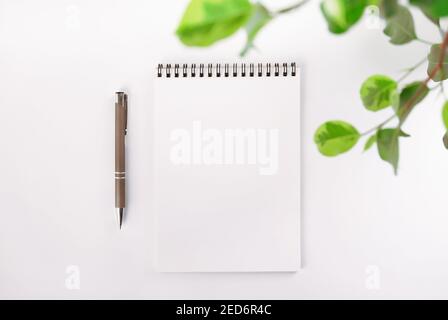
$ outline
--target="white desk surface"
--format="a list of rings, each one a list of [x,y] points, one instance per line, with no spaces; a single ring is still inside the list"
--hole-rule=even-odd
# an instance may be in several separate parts
[[[186,4],[184,0],[172,1],[0,0],[0,139],[2,175],[0,181],[0,298],[209,298],[448,298],[448,215],[446,203],[446,183],[448,179],[448,153],[441,144],[443,128],[440,118],[441,101],[430,98],[413,113],[406,128],[413,136],[403,144],[399,178],[394,177],[389,166],[379,160],[374,150],[362,155],[362,146],[339,158],[329,159],[319,155],[312,141],[314,131],[323,121],[336,118],[349,120],[362,128],[369,128],[380,122],[385,114],[370,114],[363,110],[357,94],[361,82],[371,74],[384,73],[399,77],[399,70],[414,64],[427,54],[427,48],[419,43],[397,48],[389,44],[379,30],[370,30],[362,23],[348,34],[339,37],[328,34],[316,0],[302,11],[280,18],[265,29],[256,42],[261,51],[250,54],[249,61],[277,61],[297,59],[303,68],[303,100],[304,130],[302,240],[303,270],[294,274],[257,273],[253,274],[159,274],[151,268],[152,249],[150,197],[147,193],[150,174],[149,118],[151,108],[153,66],[160,61],[235,61],[245,39],[242,33],[209,49],[191,49],[183,47],[174,36],[174,30]],[[130,103],[128,147],[129,214],[122,232],[118,232],[113,213],[113,91],[127,89]],[[73,274],[70,265],[79,271],[79,290],[67,289],[66,278]],[[426,21],[418,33],[437,42],[438,35]],[[416,12],[417,25],[422,26],[423,17]]]

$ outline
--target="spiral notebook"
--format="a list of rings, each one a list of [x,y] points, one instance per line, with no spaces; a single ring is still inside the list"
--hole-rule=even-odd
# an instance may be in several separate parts
[[[300,267],[300,74],[295,63],[224,64],[168,64],[158,65],[155,75],[154,136],[154,212],[156,216],[156,269],[163,272],[293,272]]]

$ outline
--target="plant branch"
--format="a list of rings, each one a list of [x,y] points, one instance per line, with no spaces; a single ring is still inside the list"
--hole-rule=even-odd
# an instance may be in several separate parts
[[[414,95],[411,97],[403,107],[401,115],[399,118],[399,124],[398,128],[401,128],[407,116],[413,108],[414,104],[422,93],[427,85],[435,76],[439,71],[443,69],[446,52],[448,45],[448,32],[444,36],[443,42],[441,46],[441,53],[439,57],[438,62],[434,69],[431,72],[428,77],[421,84]],[[381,128],[398,116],[396,113],[378,125],[360,135],[365,136]],[[399,79],[398,82],[402,81],[404,79],[411,73],[425,62],[426,58],[409,69],[406,74]],[[444,92],[443,87],[443,80],[440,85],[442,92]],[[400,130],[398,130],[394,133],[398,135]]]
[[[303,0],[299,2],[289,6],[282,9],[280,9],[272,13],[274,16],[290,12],[295,10],[301,7],[310,1],[311,0]]]
[[[441,35],[442,39],[443,39],[445,32],[442,28],[442,26],[441,28],[439,24],[439,31]]]
[[[425,58],[412,67],[408,69],[405,69],[406,73],[396,81],[399,83],[401,82],[405,79],[413,72],[427,61],[427,57],[425,57]]]
[[[441,45],[441,52],[437,64],[426,79],[422,82],[415,94],[411,97],[403,107],[403,110],[400,117],[400,121],[399,125],[400,129],[406,118],[412,110],[415,103],[424,91],[427,85],[437,74],[437,73],[443,69],[445,57],[446,55],[446,51],[448,47],[448,33],[445,33],[443,41]]]
[[[391,121],[396,118],[396,116],[398,115],[394,114],[388,118],[384,121],[378,125],[372,128],[361,134],[361,136],[365,136],[368,135],[373,132],[376,131],[381,128],[385,125]]]
[[[415,40],[424,44],[429,45],[433,45],[435,44],[431,42],[417,37]]]
[[[447,99],[447,97],[444,86],[444,82],[442,80],[440,83],[440,91],[443,96],[446,101]]]
[[[442,40],[443,40],[445,33],[445,32],[442,27],[440,22],[440,18],[437,22],[437,24]]]

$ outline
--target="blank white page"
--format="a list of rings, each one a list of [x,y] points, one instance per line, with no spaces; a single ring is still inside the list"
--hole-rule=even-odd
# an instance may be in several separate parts
[[[300,93],[299,71],[296,76],[215,77],[159,77],[155,81],[154,144],[154,213],[156,217],[156,266],[158,271],[175,272],[209,272],[296,271],[300,266]]]

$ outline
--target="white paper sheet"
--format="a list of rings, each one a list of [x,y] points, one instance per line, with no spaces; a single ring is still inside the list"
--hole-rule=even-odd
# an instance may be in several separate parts
[[[159,271],[176,272],[227,272],[296,271],[300,266],[300,84],[300,72],[295,76],[263,77],[157,78],[155,82],[154,145],[154,213],[156,217],[156,266]]]

